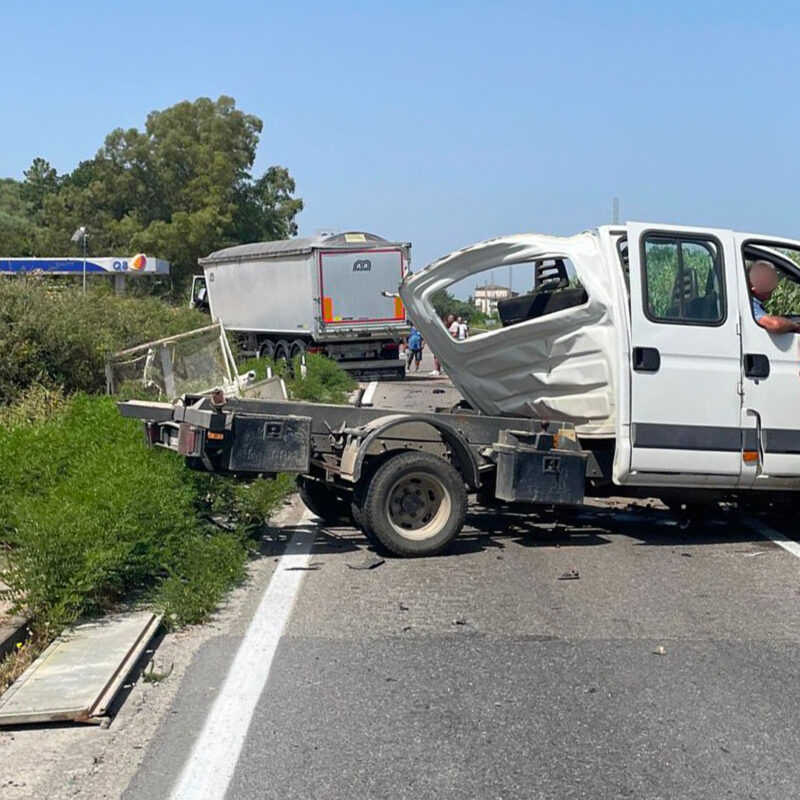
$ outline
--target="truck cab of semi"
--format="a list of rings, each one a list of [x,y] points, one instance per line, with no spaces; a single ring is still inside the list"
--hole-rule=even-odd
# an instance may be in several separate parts
[[[757,322],[748,271],[754,261],[766,261],[775,271],[779,286],[765,308],[795,320],[800,312],[800,240],[714,228],[630,222],[563,237],[529,234],[487,240],[444,257],[403,281],[400,293],[408,312],[466,400],[480,413],[571,422],[585,447],[607,454],[608,479],[618,486],[661,488],[800,490],[800,336],[794,333],[771,333]],[[433,309],[432,294],[455,285],[481,285],[486,274],[503,274],[506,268],[527,274],[530,290],[498,302],[501,325],[458,342],[449,335]]]

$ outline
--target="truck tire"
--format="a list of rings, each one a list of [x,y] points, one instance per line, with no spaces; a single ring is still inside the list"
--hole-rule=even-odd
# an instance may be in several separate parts
[[[298,475],[297,482],[298,491],[303,502],[310,511],[325,522],[331,524],[352,524],[352,518],[350,510],[351,500],[348,492],[327,485],[324,482]]]
[[[280,340],[275,344],[274,355],[274,359],[276,363],[285,362],[287,370],[289,372],[291,367],[290,348],[289,343],[284,340]]]
[[[302,340],[296,339],[291,342],[289,350],[292,361],[296,356],[301,355],[305,352],[306,348],[306,343]]]
[[[458,534],[463,526],[467,505],[467,496],[463,477],[449,462],[426,452],[403,452],[389,458],[379,466],[366,486],[360,514],[365,530],[385,549],[399,556],[420,556],[433,555],[444,550]]]
[[[258,351],[258,357],[263,358],[274,359],[275,347],[274,343],[270,340],[264,340],[260,345]]]

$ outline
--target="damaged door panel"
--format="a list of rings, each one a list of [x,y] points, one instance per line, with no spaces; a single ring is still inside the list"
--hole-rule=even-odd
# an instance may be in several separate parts
[[[528,234],[485,241],[456,252],[437,261],[404,281],[399,292],[410,314],[451,379],[471,405],[485,414],[530,417],[570,422],[584,435],[614,436],[616,419],[615,384],[618,353],[615,328],[615,308],[608,265],[595,234],[585,233],[566,238]],[[567,259],[574,265],[577,288],[563,286],[563,276],[558,276],[556,287],[548,288],[548,281],[501,307],[503,326],[459,341],[452,337],[434,311],[433,294],[457,282],[489,270],[530,263],[532,270]]]

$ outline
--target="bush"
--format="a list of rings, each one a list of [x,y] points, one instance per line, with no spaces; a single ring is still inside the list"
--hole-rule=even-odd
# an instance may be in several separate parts
[[[305,355],[306,363],[306,378],[301,377],[300,356],[296,357],[293,366],[293,375],[286,381],[287,389],[292,397],[296,399],[322,403],[335,403],[342,404],[347,402],[348,394],[357,387],[357,383],[351,375],[340,367],[336,362],[326,357],[316,354],[310,353]]]
[[[175,624],[200,621],[213,611],[225,591],[243,577],[249,545],[245,523],[226,530],[205,520],[203,513],[213,508],[212,482],[218,494],[240,499],[234,511],[248,511],[250,516],[242,523],[265,517],[285,490],[286,482],[263,481],[248,489],[219,477],[189,471],[179,456],[143,445],[140,425],[120,416],[111,398],[77,395],[59,414],[46,423],[26,421],[0,424],[0,483],[3,487],[0,538],[9,544],[8,568],[3,578],[39,622],[54,632],[81,616],[104,612],[124,600],[155,599]]]
[[[353,377],[333,360],[325,356],[313,353],[305,353],[306,377],[301,376],[301,356],[295,356],[290,374],[284,362],[277,362],[255,357],[246,360],[238,366],[239,373],[244,374],[250,371],[255,372],[255,381],[266,379],[267,364],[271,367],[273,375],[280,375],[284,377],[288,393],[294,399],[313,402],[342,404],[347,403],[349,394],[357,388],[357,383]]]
[[[100,392],[105,386],[104,362],[106,353],[203,326],[209,320],[197,311],[171,307],[156,298],[116,297],[97,290],[84,294],[74,286],[59,286],[39,280],[2,279],[0,283],[0,406],[13,402],[32,384],[39,383],[48,386],[60,385],[68,394],[75,391]]]

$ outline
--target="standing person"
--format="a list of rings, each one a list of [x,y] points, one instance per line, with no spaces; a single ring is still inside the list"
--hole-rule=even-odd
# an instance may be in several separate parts
[[[414,371],[418,372],[422,357],[422,352],[425,346],[424,339],[414,325],[412,325],[406,344],[406,360],[407,371],[411,371],[412,361],[414,364]]]
[[[466,339],[468,335],[468,327],[466,322],[463,317],[459,316],[456,321],[457,327],[457,332],[456,336],[457,340],[462,341]]]
[[[456,324],[454,314],[448,314],[443,319],[443,324],[450,334],[455,337],[457,332],[455,328]],[[442,373],[441,365],[436,355],[433,355],[434,363],[434,370],[429,373],[432,376],[440,376]]]
[[[458,338],[458,322],[454,314],[449,314],[446,319],[446,325],[451,336],[456,339]]]

